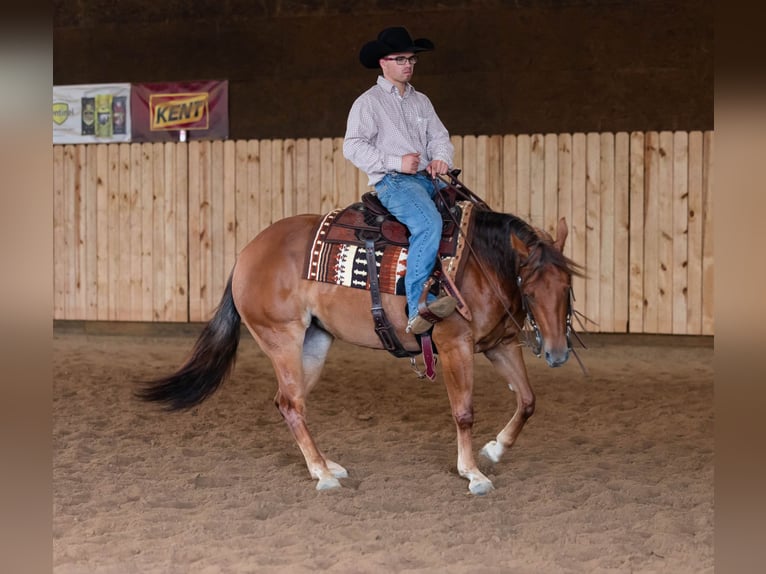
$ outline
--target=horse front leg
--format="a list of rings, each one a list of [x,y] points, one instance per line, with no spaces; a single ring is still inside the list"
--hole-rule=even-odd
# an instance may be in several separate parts
[[[457,431],[457,448],[458,452],[457,465],[458,473],[463,477],[469,480],[469,491],[475,495],[485,495],[493,489],[492,483],[478,468],[474,457],[472,445],[472,429],[474,420],[473,403],[473,356],[472,349],[466,345],[446,345],[442,347],[440,342],[440,354],[446,387]]]
[[[524,425],[534,412],[535,406],[535,396],[530,386],[521,348],[515,340],[485,351],[485,355],[505,379],[510,389],[515,392],[517,405],[513,416],[507,425],[500,431],[495,440],[488,442],[479,452],[496,464],[504,453],[514,444]]]

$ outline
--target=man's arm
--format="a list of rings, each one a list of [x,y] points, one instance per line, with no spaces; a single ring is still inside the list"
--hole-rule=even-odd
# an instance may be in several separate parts
[[[360,98],[355,101],[348,116],[346,133],[344,138],[343,149],[344,156],[367,174],[402,170],[402,161],[401,157],[384,154],[372,144],[377,135],[376,115],[367,102]]]

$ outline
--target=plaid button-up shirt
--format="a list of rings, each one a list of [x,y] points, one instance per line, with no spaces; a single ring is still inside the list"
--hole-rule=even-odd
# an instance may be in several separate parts
[[[420,163],[417,170],[422,170],[434,159],[444,160],[451,169],[454,150],[447,130],[437,115],[429,98],[413,88],[411,84],[407,84],[404,95],[400,95],[395,85],[380,75],[375,85],[356,99],[349,113],[343,148],[344,156],[369,176],[369,185],[373,185],[382,179],[387,173],[401,170],[403,155],[420,152]]]

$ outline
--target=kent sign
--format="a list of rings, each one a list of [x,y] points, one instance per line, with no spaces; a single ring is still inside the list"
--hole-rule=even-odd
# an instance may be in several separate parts
[[[131,99],[133,114],[133,141],[180,141],[196,139],[227,139],[229,126],[228,109],[228,81],[193,81],[185,82],[132,84]]]

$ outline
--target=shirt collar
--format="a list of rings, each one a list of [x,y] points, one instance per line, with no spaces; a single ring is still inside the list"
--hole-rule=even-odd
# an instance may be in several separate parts
[[[386,93],[394,93],[398,96],[398,91],[393,83],[388,80],[383,76],[379,74],[377,81],[377,85],[381,87]],[[405,91],[402,97],[406,97],[411,94],[414,89],[410,83],[407,83],[405,87]]]

